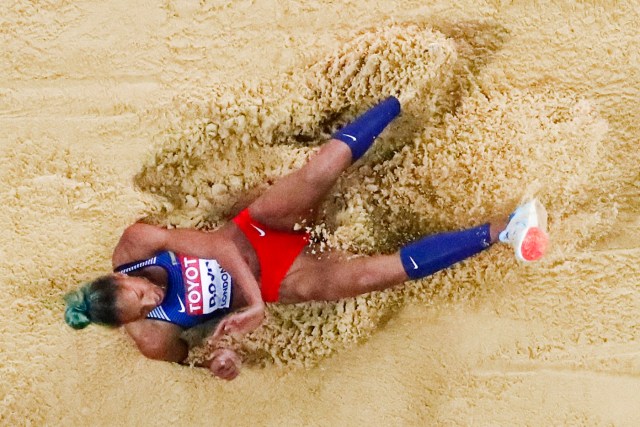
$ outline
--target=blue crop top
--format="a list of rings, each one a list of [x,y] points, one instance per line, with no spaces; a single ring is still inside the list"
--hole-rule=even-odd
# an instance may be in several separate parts
[[[115,271],[127,274],[152,266],[162,267],[167,272],[167,286],[164,298],[160,305],[150,312],[146,318],[170,322],[185,328],[190,328],[217,316],[226,314],[231,304],[232,278],[219,264],[216,260],[197,258],[165,251],[147,260],[133,262],[117,267]]]

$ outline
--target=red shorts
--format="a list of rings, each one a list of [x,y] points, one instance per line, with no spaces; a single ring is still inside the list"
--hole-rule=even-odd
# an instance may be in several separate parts
[[[274,302],[278,301],[280,285],[296,258],[309,243],[309,233],[302,231],[285,231],[275,230],[252,219],[247,209],[243,209],[232,221],[241,229],[248,239],[256,252],[260,267],[261,294],[264,302]]]

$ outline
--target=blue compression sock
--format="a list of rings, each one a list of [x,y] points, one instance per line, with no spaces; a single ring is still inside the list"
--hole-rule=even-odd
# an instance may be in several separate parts
[[[407,245],[400,249],[400,256],[405,271],[411,279],[417,279],[425,277],[474,255],[482,251],[491,245],[489,223],[471,229],[428,236]]]
[[[346,143],[352,151],[352,162],[358,160],[368,149],[372,144],[375,139],[384,129],[400,112],[401,106],[397,98],[391,96],[368,110],[354,121],[333,134],[332,137]]]

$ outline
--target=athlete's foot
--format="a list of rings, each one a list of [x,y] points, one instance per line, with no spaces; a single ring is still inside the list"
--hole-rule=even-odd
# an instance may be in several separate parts
[[[511,215],[508,223],[505,229],[500,233],[499,238],[500,242],[508,243],[514,247],[516,257],[519,261],[528,262],[539,260],[544,254],[547,248],[549,239],[546,231],[547,213],[543,205],[538,200],[533,199],[517,208]]]

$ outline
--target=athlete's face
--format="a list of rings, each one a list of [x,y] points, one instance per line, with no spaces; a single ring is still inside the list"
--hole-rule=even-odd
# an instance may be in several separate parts
[[[143,319],[155,308],[161,303],[164,297],[164,290],[143,277],[129,276],[118,273],[116,275],[118,285],[117,302],[117,308],[120,320],[124,324]]]

